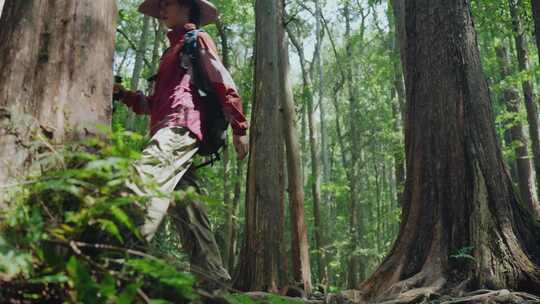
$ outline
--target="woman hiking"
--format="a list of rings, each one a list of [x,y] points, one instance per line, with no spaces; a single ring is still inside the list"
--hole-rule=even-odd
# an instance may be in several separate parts
[[[207,108],[193,73],[200,73],[218,100],[225,119],[230,123],[233,131],[233,143],[239,159],[244,159],[248,151],[247,122],[242,110],[242,103],[232,78],[219,59],[214,42],[208,34],[197,30],[196,41],[197,60],[190,65],[183,62],[183,51],[185,35],[215,21],[218,15],[216,7],[206,0],[146,0],[138,7],[141,13],[161,20],[171,30],[166,34],[171,45],[163,54],[155,80],[154,90],[151,96],[146,96],[140,91],[135,92],[127,90],[117,83],[113,89],[116,97],[139,115],[150,115],[150,141],[143,151],[142,158],[133,164],[144,185],[136,185],[129,180],[126,185],[137,194],[152,196],[152,190],[144,186],[156,183],[160,192],[171,193],[176,189],[192,186],[199,189],[191,168],[193,157],[197,154],[200,144],[204,138],[203,123]],[[171,220],[179,231],[183,247],[189,256],[193,274],[205,281],[218,280],[222,282],[230,281],[229,274],[222,264],[221,256],[206,213],[199,202],[180,202],[173,204],[169,210],[170,200],[162,197],[153,197],[147,206],[145,223],[139,228],[147,241],[152,239],[167,212],[172,213]]]

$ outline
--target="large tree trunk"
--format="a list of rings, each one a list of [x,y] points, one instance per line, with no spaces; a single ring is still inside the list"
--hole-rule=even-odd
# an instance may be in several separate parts
[[[116,13],[116,5],[114,1],[94,1],[66,0],[60,1],[6,0],[0,22],[0,145],[0,185],[4,185],[14,177],[22,177],[34,157],[31,148],[32,134],[38,131],[56,143],[61,143],[65,140],[82,138],[90,133],[96,133],[95,124],[109,125],[111,120],[112,70]]]
[[[534,90],[532,81],[527,80],[522,83],[522,85],[527,116],[527,120],[529,125],[529,135],[531,143],[533,156],[533,162],[536,174],[536,186],[537,192],[540,191],[540,141],[538,112],[537,105],[534,99]],[[510,10],[514,32],[516,48],[518,60],[519,70],[524,72],[529,70],[528,50],[521,15],[520,8],[523,4],[521,0],[509,0]],[[536,213],[538,213],[538,204],[528,201],[530,207]]]
[[[532,210],[535,210],[536,202],[532,193],[531,164],[528,155],[527,140],[524,134],[522,123],[518,121],[512,121],[510,131],[510,144],[514,149],[516,168],[519,188],[522,201]],[[503,95],[504,103],[508,112],[519,115],[519,93],[513,86],[504,90]],[[499,62],[502,77],[504,79],[512,75],[508,53],[506,47],[502,45],[497,47],[496,51]]]
[[[301,160],[298,133],[296,126],[296,115],[290,76],[289,49],[289,44],[285,34],[285,26],[283,23],[279,28],[280,42],[280,70],[281,98],[283,110],[285,143],[286,142],[289,202],[290,210],[291,234],[291,245],[293,268],[293,275],[295,282],[301,283],[306,293],[310,294],[312,289],[308,239],[304,213],[304,193],[303,178],[301,170]]]
[[[360,286],[366,298],[373,300],[400,295],[405,297],[417,292],[428,293],[436,291],[447,292],[483,288],[492,289],[507,288],[537,293],[540,288],[540,243],[538,238],[540,228],[529,210],[518,200],[504,162],[494,126],[489,92],[482,68],[468,1],[426,0],[407,0],[407,102],[406,141],[407,173],[401,229],[397,240],[390,254],[372,276]]]
[[[246,204],[246,215],[245,238],[241,262],[235,284],[240,290],[255,290],[278,291],[282,284],[279,280],[282,260],[281,248],[282,238],[282,216],[283,184],[283,135],[281,125],[280,103],[279,58],[279,32],[278,28],[281,24],[278,0],[257,0],[255,4],[256,26],[256,55],[254,91],[254,105],[251,125],[250,152]]]

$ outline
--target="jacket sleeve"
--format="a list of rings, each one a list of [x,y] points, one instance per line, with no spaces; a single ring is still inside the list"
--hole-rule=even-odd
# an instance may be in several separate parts
[[[231,125],[234,135],[246,135],[249,125],[243,112],[242,102],[230,73],[226,69],[219,58],[216,47],[211,37],[206,32],[200,32],[197,37],[199,56],[199,64],[201,70],[209,84],[215,91],[217,95],[225,116]]]
[[[150,114],[150,101],[151,97],[146,97],[142,91],[135,91],[137,92],[129,91],[125,91],[123,97],[121,101],[133,110],[136,114],[141,115]]]

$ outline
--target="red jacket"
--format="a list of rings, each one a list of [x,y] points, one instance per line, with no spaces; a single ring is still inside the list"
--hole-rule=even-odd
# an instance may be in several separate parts
[[[121,101],[127,105],[136,113],[142,115],[147,114],[151,115],[150,134],[152,135],[163,127],[174,126],[187,127],[198,139],[202,141],[201,121],[205,112],[205,106],[200,97],[197,89],[192,81],[191,76],[180,64],[180,54],[183,44],[183,37],[186,32],[196,28],[194,24],[188,23],[182,28],[167,32],[171,47],[163,55],[158,71],[153,95],[147,97],[140,91],[134,92],[126,91]],[[230,122],[234,135],[245,135],[248,127],[248,123],[243,113],[241,100],[231,76],[220,61],[215,44],[210,36],[202,31],[198,34],[199,60],[199,65],[211,85],[216,92],[226,118]]]

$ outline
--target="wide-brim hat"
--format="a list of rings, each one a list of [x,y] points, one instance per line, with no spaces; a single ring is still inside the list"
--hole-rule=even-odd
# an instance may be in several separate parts
[[[192,0],[196,2],[199,7],[200,11],[200,26],[203,26],[212,23],[217,20],[219,14],[217,8],[210,2],[206,0]],[[160,13],[160,9],[159,5],[161,0],[145,0],[139,7],[139,12],[146,15],[159,19],[161,18]]]

